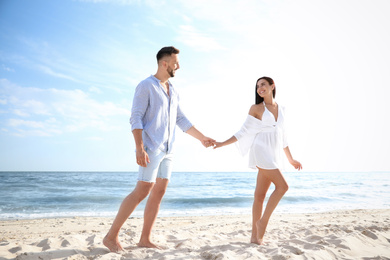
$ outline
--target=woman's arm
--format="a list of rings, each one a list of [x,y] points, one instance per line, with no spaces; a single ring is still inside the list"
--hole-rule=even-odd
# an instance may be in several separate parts
[[[236,142],[237,140],[238,139],[234,136],[232,136],[232,137],[223,142],[214,142],[214,149],[219,148],[224,146],[229,145]]]
[[[214,149],[222,147],[228,145],[232,144],[238,141],[239,138],[244,134],[246,134],[246,130],[248,127],[247,123],[248,119],[244,122],[244,123],[239,132],[234,135],[230,138],[223,142],[214,142]],[[252,105],[250,109],[248,114],[254,117],[257,117],[258,113],[258,109],[256,105]]]
[[[288,146],[287,145],[284,149],[284,151],[290,164],[296,169],[301,170],[302,168],[302,166],[300,162],[296,160],[294,160]]]

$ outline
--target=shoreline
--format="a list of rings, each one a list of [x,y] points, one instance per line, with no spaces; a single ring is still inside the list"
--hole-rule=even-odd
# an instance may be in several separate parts
[[[28,215],[34,215],[32,216],[24,216],[9,218],[0,218],[0,222],[15,221],[32,220],[55,219],[82,218],[91,218],[112,219],[116,217],[117,210],[108,214],[94,215],[90,215],[84,212],[80,212],[80,214],[75,214],[75,212],[66,212],[71,215],[65,215],[66,213],[55,215],[50,214],[43,216],[33,216],[36,214],[25,214]],[[212,209],[208,209],[206,213],[194,213],[190,212],[186,213],[182,213],[172,212],[164,213],[164,210],[160,210],[158,217],[158,219],[167,218],[171,218],[202,217],[208,217],[231,216],[245,216],[251,214],[252,208],[248,208],[245,210],[235,212],[221,211],[213,210],[215,213],[211,213]],[[357,208],[335,209],[331,210],[327,209],[321,210],[295,211],[281,210],[277,207],[273,214],[274,215],[293,215],[297,214],[300,215],[313,214],[330,213],[334,213],[348,211],[355,211],[362,210],[366,211],[379,210],[390,210],[389,206],[382,208]],[[134,212],[129,219],[143,219],[144,209]]]
[[[168,249],[162,250],[136,247],[142,228],[143,217],[132,217],[126,221],[121,231],[119,239],[126,252],[119,254],[111,253],[102,245],[102,240],[114,219],[110,217],[76,217],[0,220],[0,259],[166,259],[306,259],[390,259],[390,209],[357,209],[355,210],[339,210],[316,213],[274,213],[269,223],[264,239],[267,244],[260,246],[249,243],[251,227],[251,215],[182,216],[172,217],[158,217],[152,233],[152,241]]]
[[[109,221],[114,219],[117,212],[116,210],[112,215],[92,216],[94,215],[74,215],[68,216],[62,215],[56,216],[34,217],[6,218],[0,218],[0,225],[4,222],[13,221],[25,221],[34,220],[57,219],[83,219],[81,218],[90,219],[105,219]],[[313,212],[315,211],[299,212],[277,212],[277,208],[271,216],[285,216],[300,215],[323,214],[328,214],[348,212],[363,211],[368,211],[366,212],[375,211],[383,211],[390,210],[390,208],[356,208],[352,209],[340,209],[328,210]],[[221,217],[245,217],[250,216],[251,208],[245,211],[249,213],[229,213],[219,214],[221,213],[213,214],[209,213],[205,214],[194,215],[188,214],[189,215],[184,215],[168,216],[159,214],[157,218],[158,219],[186,218]],[[128,220],[135,219],[143,219],[143,209],[142,211],[142,216],[141,213],[129,217]]]

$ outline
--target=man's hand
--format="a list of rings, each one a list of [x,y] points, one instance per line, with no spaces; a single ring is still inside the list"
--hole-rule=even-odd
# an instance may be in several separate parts
[[[143,167],[146,167],[148,162],[149,164],[150,162],[149,157],[147,153],[144,148],[141,148],[136,150],[136,156],[137,164]]]
[[[207,148],[211,146],[215,147],[214,146],[215,141],[216,142],[214,139],[207,137],[203,137],[205,138],[201,139],[202,144]]]
[[[192,136],[200,141],[201,141],[202,145],[206,147],[206,148],[214,145],[215,140],[211,138],[205,136],[193,126],[186,132],[186,133]]]

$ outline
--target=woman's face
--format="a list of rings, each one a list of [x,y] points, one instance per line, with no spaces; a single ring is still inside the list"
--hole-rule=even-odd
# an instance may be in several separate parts
[[[272,92],[274,88],[274,84],[270,85],[267,80],[263,79],[262,79],[257,82],[257,93],[258,93],[260,97],[265,98],[263,97],[268,96],[270,95],[272,98]]]

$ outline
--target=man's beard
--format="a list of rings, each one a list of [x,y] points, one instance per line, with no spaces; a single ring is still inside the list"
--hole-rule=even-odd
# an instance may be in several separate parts
[[[167,69],[168,74],[172,77],[176,76],[175,75],[175,71],[169,67]]]

